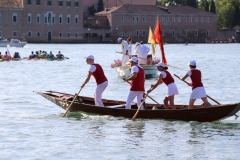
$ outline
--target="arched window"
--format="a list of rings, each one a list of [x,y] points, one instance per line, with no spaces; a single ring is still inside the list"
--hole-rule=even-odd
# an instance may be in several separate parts
[[[70,24],[71,23],[70,18],[71,20],[71,15],[67,15],[67,24]]]
[[[32,23],[32,14],[30,13],[28,13],[28,23]]]
[[[60,24],[64,23],[62,21],[62,15],[59,15],[59,24]]]
[[[78,24],[78,15],[75,15],[75,24]]]
[[[36,20],[38,24],[39,22],[40,24],[40,14],[37,14]]]

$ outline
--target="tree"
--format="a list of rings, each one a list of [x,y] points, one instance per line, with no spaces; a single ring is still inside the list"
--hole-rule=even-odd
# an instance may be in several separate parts
[[[198,7],[197,2],[196,0],[187,0],[186,3],[186,5],[196,8]]]
[[[240,25],[240,11],[238,5],[235,5],[235,11],[232,22],[232,28],[236,26],[236,25]]]
[[[209,4],[207,0],[206,0],[205,7],[205,11],[209,12]]]
[[[103,0],[99,0],[97,6],[98,4],[97,11],[98,12],[100,12],[104,10],[104,5]]]
[[[211,14],[212,13],[216,13],[216,9],[214,0],[211,0],[210,9]]]
[[[168,5],[170,6],[175,5],[179,5],[177,6],[181,5],[179,6],[184,5],[186,4],[186,0],[157,0],[157,5],[162,5],[163,6]]]
[[[95,10],[94,3],[92,6],[88,7],[89,16],[90,15],[94,15],[96,12],[96,8]]]

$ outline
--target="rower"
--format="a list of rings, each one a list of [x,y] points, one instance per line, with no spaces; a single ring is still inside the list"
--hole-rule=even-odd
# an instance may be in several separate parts
[[[189,86],[192,86],[192,92],[190,96],[189,105],[188,109],[193,108],[194,103],[196,99],[202,99],[202,102],[203,100],[205,106],[208,107],[212,105],[208,102],[206,92],[204,87],[201,81],[201,76],[202,78],[201,71],[197,69],[196,68],[196,62],[197,61],[193,60],[191,61],[190,61],[188,65],[189,65],[190,70],[187,72],[185,76],[180,78],[180,79],[184,81],[187,77],[190,77],[192,82],[193,83],[188,83]]]
[[[47,54],[47,58],[54,59],[54,54],[53,56],[52,52],[51,50],[49,54]]]
[[[15,52],[12,58],[21,58],[19,52]]]
[[[129,55],[128,51],[129,49],[128,42],[122,39],[123,38],[118,38],[118,42],[121,46],[122,61],[122,62],[123,67],[125,64],[126,66],[129,59]]]
[[[29,59],[32,59],[36,57],[36,56],[32,50],[30,57],[29,55]]]
[[[65,55],[61,54],[60,50],[57,55],[56,53],[56,58],[61,59],[65,58],[64,57],[64,56]]]
[[[2,58],[3,59],[7,60],[11,60],[11,58],[10,53],[9,55],[7,51],[6,51]]]
[[[142,98],[143,98],[144,88],[145,76],[144,69],[142,67],[138,66],[138,59],[137,57],[133,57],[128,61],[130,61],[131,71],[131,76],[127,78],[124,78],[126,82],[131,80],[131,86],[126,103],[126,109],[131,109],[131,104],[136,97],[137,97],[137,101],[138,107],[140,107]]]
[[[156,88],[161,84],[164,83],[166,84],[168,88],[168,92],[166,96],[163,101],[165,109],[169,109],[169,108],[173,109],[177,109],[176,108],[174,104],[174,95],[180,94],[178,92],[178,90],[176,84],[175,85],[174,80],[170,73],[167,70],[167,68],[164,63],[161,62],[156,65],[158,70],[159,72],[160,70],[160,75],[158,81],[154,84],[151,85],[151,89],[146,92],[149,93],[155,89]],[[169,104],[170,102],[170,106]]]
[[[95,105],[98,106],[104,107],[104,105],[102,101],[102,94],[104,90],[105,90],[108,85],[108,81],[100,64],[94,63],[94,56],[92,55],[90,55],[84,58],[86,58],[86,63],[90,65],[91,66],[88,72],[88,75],[86,79],[82,85],[81,87],[82,89],[85,85],[90,79],[93,74],[94,79],[95,78],[97,85],[94,96]]]
[[[0,58],[1,60],[3,56],[2,55],[0,51]]]

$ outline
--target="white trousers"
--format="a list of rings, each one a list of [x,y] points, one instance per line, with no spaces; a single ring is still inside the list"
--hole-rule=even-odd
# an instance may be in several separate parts
[[[122,66],[125,66],[129,60],[129,55],[127,55],[123,54],[122,57]]]
[[[94,96],[95,105],[97,106],[101,106],[104,107],[102,100],[102,94],[104,90],[105,90],[108,85],[108,81],[106,81],[102,83],[98,85],[97,84],[96,90]]]
[[[131,109],[131,104],[136,97],[137,97],[137,101],[138,107],[140,107],[142,98],[143,98],[143,93],[145,92],[141,91],[130,91],[127,99],[126,105],[126,109]],[[143,109],[143,106],[140,108]]]

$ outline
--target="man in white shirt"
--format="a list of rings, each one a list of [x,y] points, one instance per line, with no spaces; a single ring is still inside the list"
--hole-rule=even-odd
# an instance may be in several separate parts
[[[138,42],[136,42],[135,45],[135,56],[136,54],[139,60],[139,64],[146,64],[147,62],[147,54],[150,49],[146,46],[144,45],[142,45]]]
[[[123,66],[126,65],[129,60],[129,55],[128,50],[129,52],[129,47],[128,42],[122,39],[123,38],[118,38],[118,43],[120,43],[121,47],[121,54],[123,54],[122,59],[122,64]]]

